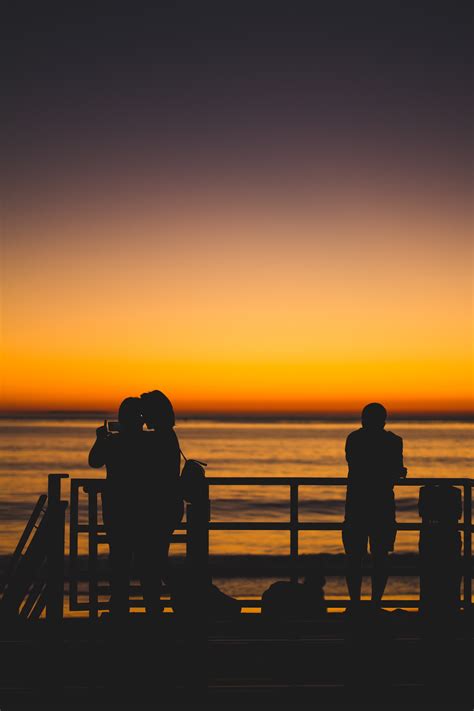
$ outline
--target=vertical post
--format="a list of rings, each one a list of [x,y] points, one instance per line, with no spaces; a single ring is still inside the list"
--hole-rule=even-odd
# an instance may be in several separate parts
[[[78,503],[78,484],[77,480],[71,479],[70,502],[69,535],[69,589],[70,609],[72,609],[77,605],[78,599]]]
[[[290,551],[291,573],[291,582],[298,582],[298,520],[298,484],[290,484]]]
[[[184,648],[182,657],[183,665],[183,675],[187,694],[194,702],[199,701],[206,691],[208,670],[207,629],[210,579],[209,568],[209,527],[210,513],[209,484],[204,480],[197,496],[193,498],[193,503],[189,503],[186,508],[186,523],[187,583],[192,595],[184,609]]]
[[[471,566],[472,545],[471,534],[472,523],[471,519],[472,511],[472,490],[470,482],[465,482],[463,489],[464,508],[463,513],[463,559],[464,557],[463,586],[464,609],[466,613],[471,610],[472,602],[472,589]]]
[[[47,526],[46,583],[46,619],[51,622],[59,622],[63,617],[64,589],[64,544],[65,512],[67,505],[66,501],[61,501],[60,485],[63,478],[68,478],[68,474],[48,474]]]
[[[85,488],[88,498],[88,532],[89,536],[88,545],[88,567],[89,589],[89,616],[93,619],[97,618],[98,614],[98,591],[97,568],[97,491],[95,486]]]
[[[209,573],[209,530],[210,510],[209,487],[206,481],[205,491],[201,499],[187,505],[186,510],[187,535],[186,544],[187,557],[193,571],[193,575],[197,575],[199,579],[207,581]]]

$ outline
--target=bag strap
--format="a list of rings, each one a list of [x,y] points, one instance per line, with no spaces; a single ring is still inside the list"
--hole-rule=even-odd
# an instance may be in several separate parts
[[[208,463],[197,460],[191,460],[202,466],[202,467],[206,467]],[[188,460],[181,449],[181,447],[179,450],[181,455],[183,457],[185,464]]]

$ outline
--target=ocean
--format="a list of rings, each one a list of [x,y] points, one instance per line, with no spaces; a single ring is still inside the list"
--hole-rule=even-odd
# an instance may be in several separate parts
[[[345,477],[347,473],[343,447],[348,433],[359,426],[358,421],[229,421],[189,419],[178,421],[176,429],[185,456],[207,461],[207,474],[214,477]],[[95,436],[95,428],[103,423],[100,419],[79,417],[13,418],[0,420],[0,556],[11,553],[39,495],[46,492],[48,473],[64,472],[73,477],[102,477],[106,472],[90,469],[86,460]],[[472,477],[474,458],[474,423],[458,421],[398,421],[386,426],[403,437],[405,462],[409,477]],[[212,521],[284,521],[289,519],[289,487],[217,486],[211,488]],[[289,533],[285,531],[212,531],[210,538],[210,553],[216,555],[286,555],[289,549]],[[307,486],[300,489],[300,521],[341,521],[343,514],[345,487]],[[340,531],[300,532],[300,553],[343,553]],[[404,522],[419,521],[417,510],[418,488],[400,487],[396,489],[397,519]],[[224,587],[231,592],[259,593],[269,581],[263,577],[258,584],[235,580],[225,582]],[[398,554],[417,551],[417,532],[399,532],[395,549]],[[390,585],[400,594],[400,581],[392,580]],[[414,592],[414,582],[407,581],[408,591]],[[341,582],[333,583],[339,590]]]

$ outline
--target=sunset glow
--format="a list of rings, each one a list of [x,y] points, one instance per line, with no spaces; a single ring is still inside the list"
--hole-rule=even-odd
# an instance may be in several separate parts
[[[225,222],[229,204],[219,212],[197,216],[148,214],[139,226],[110,217],[106,227],[78,215],[72,227],[47,215],[40,221],[23,218],[15,239],[7,248],[7,277],[4,293],[4,382],[3,405],[4,409],[57,409],[114,407],[123,396],[158,386],[170,394],[179,409],[187,411],[345,411],[358,408],[366,399],[387,401],[392,409],[427,411],[469,411],[472,403],[471,271],[466,224],[451,221],[434,206],[428,216],[414,212],[391,222],[388,208],[374,216],[370,206],[354,225],[350,216],[324,215],[309,204],[266,219],[243,204],[234,214],[231,226]]]
[[[5,411],[44,409],[111,409],[125,396],[156,387],[165,390],[181,412],[356,412],[367,400],[382,400],[391,411],[468,413],[473,411],[472,213],[468,148],[471,128],[467,98],[470,81],[457,36],[443,53],[438,53],[438,23],[410,14],[410,29],[423,31],[399,46],[376,31],[372,56],[364,39],[365,19],[357,33],[353,18],[341,29],[341,18],[328,10],[324,20],[341,46],[316,22],[308,34],[299,19],[283,45],[279,32],[287,20],[275,18],[275,36],[264,17],[265,34],[241,16],[226,40],[208,24],[199,36],[204,52],[195,56],[193,23],[170,16],[168,27],[140,20],[135,30],[116,17],[117,30],[137,32],[133,57],[125,52],[119,34],[95,28],[86,48],[79,29],[69,24],[69,42],[61,42],[61,64],[56,61],[54,37],[21,25],[30,52],[12,78],[5,157],[9,160],[2,281],[2,389],[0,407]],[[397,27],[383,17],[388,38]],[[396,54],[379,62],[387,46]]]

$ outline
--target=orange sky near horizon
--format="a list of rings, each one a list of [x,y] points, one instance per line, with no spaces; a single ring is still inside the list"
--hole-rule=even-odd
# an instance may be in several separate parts
[[[41,3],[15,8],[5,43],[10,62],[5,82],[0,139],[3,166],[0,268],[0,412],[42,410],[114,410],[124,397],[157,388],[167,393],[179,413],[357,413],[368,401],[383,401],[390,413],[474,413],[473,361],[472,138],[471,14],[457,2],[438,8],[431,3],[375,3],[368,14],[355,3],[310,3],[304,8],[274,1],[270,11],[257,3],[219,3],[210,11],[197,2],[149,4],[146,10],[94,7],[86,11],[69,2],[49,14]]]
[[[114,409],[123,397],[156,388],[166,391],[181,412],[355,412],[368,401],[381,401],[393,412],[473,412],[472,257],[467,216],[446,204],[384,195],[334,194],[325,201],[310,193],[284,201],[255,201],[249,195],[213,194],[212,199],[195,189],[159,204],[152,196],[138,204],[131,198],[114,206],[77,206],[72,220],[70,206],[33,205],[10,221],[8,243],[4,248],[2,303],[2,410],[63,409]]]

